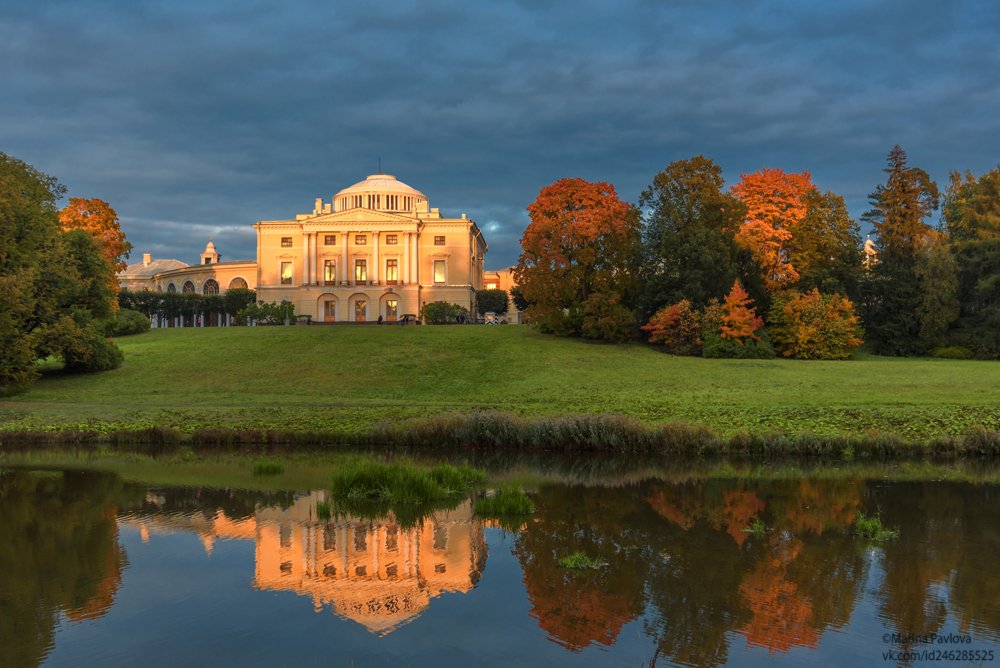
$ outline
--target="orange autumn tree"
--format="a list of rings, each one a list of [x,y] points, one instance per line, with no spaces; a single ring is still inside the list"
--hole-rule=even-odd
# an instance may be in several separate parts
[[[789,247],[799,225],[805,219],[808,212],[807,196],[816,189],[808,172],[788,173],[780,169],[765,169],[749,174],[741,174],[741,181],[731,188],[732,193],[747,206],[747,215],[736,236],[737,241],[749,250],[762,269],[766,287],[771,292],[789,287],[799,279],[799,273],[789,260]]]
[[[97,242],[103,257],[118,271],[124,270],[127,265],[126,261],[133,246],[127,241],[124,233],[120,227],[117,212],[106,202],[97,198],[70,198],[68,205],[59,212],[59,221],[65,231],[81,229],[91,235]]]
[[[655,313],[641,329],[649,333],[649,342],[663,344],[669,353],[677,355],[697,355],[701,353],[702,337],[701,333],[702,325],[701,314],[694,308],[689,300],[685,299],[675,304],[664,307]]]
[[[618,197],[613,186],[604,182],[590,182],[577,178],[565,178],[543,188],[528,209],[530,220],[521,240],[522,252],[514,273],[524,298],[529,303],[527,314],[530,321],[538,324],[543,331],[563,335],[612,340],[625,340],[634,334],[634,314],[624,305],[625,297],[634,285],[635,261],[640,240],[639,211]]]
[[[720,328],[720,335],[722,339],[743,343],[749,339],[758,340],[761,338],[755,333],[764,325],[763,319],[756,315],[753,300],[736,279],[730,292],[723,301]]]
[[[753,300],[736,279],[722,304],[714,300],[706,308],[703,314],[703,356],[714,358],[772,358],[774,353],[768,340],[759,333],[764,324],[763,319],[757,315]]]
[[[853,304],[848,298],[838,294],[824,295],[814,289],[808,293],[786,292],[778,296],[773,303],[769,315],[771,337],[777,350],[785,357],[804,359],[848,359],[854,350],[862,344],[861,329]]]

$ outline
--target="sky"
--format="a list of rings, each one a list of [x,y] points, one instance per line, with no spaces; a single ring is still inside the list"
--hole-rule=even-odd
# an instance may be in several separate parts
[[[105,198],[117,211],[137,261],[143,252],[193,263],[211,236],[226,260],[255,258],[254,221],[293,217],[380,168],[421,191],[447,216],[466,213],[480,225],[489,244],[488,269],[516,263],[529,205],[541,188],[564,176],[611,182],[623,199],[633,202],[668,163],[703,153],[721,165],[730,186],[744,173],[767,167],[810,172],[819,188],[842,194],[855,218],[865,212],[867,196],[884,178],[885,155],[897,143],[944,188],[951,170],[986,172],[1000,165],[1000,3],[990,0],[711,2],[707,0],[581,0],[317,2],[179,0],[102,2],[0,1],[0,149],[60,179],[72,196]]]

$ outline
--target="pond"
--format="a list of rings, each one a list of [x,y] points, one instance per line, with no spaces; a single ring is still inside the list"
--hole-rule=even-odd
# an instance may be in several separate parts
[[[619,666],[808,664],[813,665],[992,664],[1000,654],[1000,490],[995,473],[948,480],[920,479],[854,470],[758,468],[751,474],[704,471],[583,476],[536,474],[523,462],[505,481],[520,480],[536,508],[533,515],[514,521],[483,520],[472,510],[478,489],[424,515],[318,516],[317,509],[330,500],[328,488],[296,489],[277,475],[254,489],[141,483],[99,468],[0,468],[0,666],[126,665],[163,666],[190,665]],[[877,517],[887,532],[880,539],[857,535],[857,517]],[[568,568],[565,557],[583,555],[585,568]]]

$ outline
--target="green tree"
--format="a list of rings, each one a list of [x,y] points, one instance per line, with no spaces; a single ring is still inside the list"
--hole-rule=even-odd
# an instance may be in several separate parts
[[[879,185],[869,197],[872,208],[862,218],[875,228],[878,262],[873,271],[870,301],[865,310],[868,320],[865,329],[878,354],[914,355],[927,350],[921,336],[920,310],[923,302],[923,289],[917,272],[918,258],[932,230],[924,221],[938,206],[939,196],[937,187],[924,170],[907,166],[907,154],[897,145],[889,152],[886,169],[887,182]]]
[[[499,315],[507,314],[508,308],[508,294],[506,290],[499,289],[476,290],[476,304],[477,310],[480,315],[484,315],[488,312],[493,312]]]
[[[798,290],[805,292],[816,289],[825,294],[839,293],[857,299],[862,270],[862,245],[859,226],[849,215],[843,197],[830,191],[824,192],[813,190],[806,194],[806,214],[789,243],[789,260],[796,268],[800,276],[796,284]]]
[[[739,199],[723,191],[724,181],[721,168],[708,158],[699,155],[687,160],[673,162],[655,176],[652,183],[640,196],[640,206],[644,212],[643,257],[643,305],[646,318],[663,306],[687,299],[696,307],[704,307],[710,299],[723,297],[738,277],[746,278],[740,264],[753,261],[741,255],[735,236],[746,214],[746,207]],[[751,273],[759,276],[762,272],[757,269]]]
[[[957,243],[1000,238],[1000,166],[978,178],[969,171],[963,176],[956,172],[951,173],[949,187],[945,195],[942,209],[943,217],[950,239]]]
[[[429,324],[453,324],[458,322],[460,318],[467,321],[469,317],[469,310],[459,305],[444,301],[434,301],[424,305],[422,309],[422,314],[425,321]]]
[[[921,302],[919,309],[920,329],[919,336],[925,350],[945,345],[949,328],[959,316],[960,308],[958,297],[958,271],[955,259],[942,234],[930,235],[922,253],[918,257],[916,272],[922,288]]]

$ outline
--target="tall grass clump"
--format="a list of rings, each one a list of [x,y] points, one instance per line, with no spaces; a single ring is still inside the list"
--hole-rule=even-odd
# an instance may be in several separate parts
[[[333,514],[333,504],[329,501],[317,501],[316,506],[316,515],[318,519],[327,520],[331,518]]]
[[[493,518],[505,518],[530,515],[534,512],[535,508],[529,497],[522,490],[501,488],[497,490],[495,494],[476,500],[474,507],[475,514],[482,517]]]
[[[882,542],[897,538],[899,534],[898,530],[885,527],[878,516],[866,516],[859,512],[855,525],[854,531],[857,536],[863,539],[878,542]]]
[[[332,484],[332,492],[335,497],[357,501],[366,501],[398,504],[422,504],[444,499],[465,492],[471,487],[484,481],[485,473],[465,466],[441,465],[426,470],[409,463],[400,462],[384,463],[373,460],[357,460],[347,464],[334,473]]]
[[[278,462],[272,461],[258,461],[253,464],[253,474],[256,476],[271,476],[283,474],[283,465]]]
[[[608,563],[588,556],[579,550],[569,555],[558,560],[558,565],[564,568],[576,570],[591,569],[599,569],[608,565]]]

